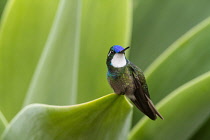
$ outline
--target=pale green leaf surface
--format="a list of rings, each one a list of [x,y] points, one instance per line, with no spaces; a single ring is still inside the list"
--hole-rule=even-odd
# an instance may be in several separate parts
[[[209,37],[210,31],[210,18],[208,18],[193,28],[184,35],[174,43],[161,55],[152,63],[145,73],[150,93],[153,102],[156,103],[162,99],[168,94],[180,86],[198,76],[210,70],[210,41]],[[134,111],[134,119],[133,123],[135,124],[139,119],[142,116],[136,108]]]
[[[0,108],[4,114],[8,121],[21,109],[23,101],[27,91],[33,73],[45,43],[54,18],[55,12],[57,8],[58,0],[37,0],[33,1],[25,0],[9,0],[6,6],[4,11],[0,28],[0,98]]]
[[[14,119],[6,130],[4,134],[4,140],[11,140],[18,139],[25,140],[36,139],[53,140],[51,139],[68,140],[70,139],[75,140],[126,140],[130,126],[132,111],[132,107],[129,103],[124,96],[120,96],[115,94],[110,94],[90,102],[77,105],[69,106],[57,106],[41,105],[37,104],[28,106],[21,111]]]
[[[190,138],[197,129],[199,129],[202,124],[209,118],[210,114],[210,109],[209,111],[210,106],[209,102],[210,96],[210,87],[209,89],[210,81],[210,71],[204,74],[177,89],[160,102],[158,106],[159,110],[162,114],[164,116],[164,120],[160,120],[152,121],[145,117],[137,124],[131,132],[129,140],[141,140],[139,139],[148,140],[154,140],[152,139],[159,140],[185,140]]]
[[[1,111],[0,112],[0,138],[2,134],[8,123]]]
[[[134,0],[137,1],[134,6],[134,16],[132,37],[131,46],[132,47],[130,57],[131,61],[139,66],[144,70],[149,66],[151,62],[152,62],[170,45],[186,32],[206,18],[210,16],[210,7],[209,9],[210,1],[208,0],[149,0]]]
[[[106,65],[106,60],[108,52],[111,46],[116,45],[122,45],[123,47],[127,47],[129,43],[130,39],[131,30],[132,10],[132,1],[128,0],[83,0],[82,15],[81,38],[81,49],[79,67],[79,76],[78,83],[79,81],[78,90],[78,102],[80,103],[94,99],[113,91],[108,84],[106,77],[107,70]],[[92,91],[87,93],[86,91]]]
[[[40,60],[31,84],[29,89],[25,104],[36,103],[43,103],[57,105],[67,105],[76,103],[77,85],[77,76],[78,66],[79,52],[80,30],[81,7],[82,5],[81,0],[61,0],[55,20],[55,22],[50,33],[50,35]]]

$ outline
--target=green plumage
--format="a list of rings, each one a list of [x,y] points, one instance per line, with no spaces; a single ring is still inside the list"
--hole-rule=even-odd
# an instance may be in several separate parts
[[[119,46],[116,50],[115,46],[111,47],[109,53],[108,52],[107,62],[106,62],[108,70],[107,74],[107,78],[110,85],[113,89],[116,94],[122,95],[126,95],[136,106],[136,107],[149,117],[150,119],[154,120],[158,117],[155,115],[157,115],[162,119],[164,118],[158,112],[155,108],[151,100],[150,101],[150,97],[147,84],[142,70],[133,64],[128,60],[125,58],[126,62],[124,66],[118,67],[113,66],[112,61],[114,55],[118,53],[119,54],[124,55],[124,51],[128,48],[124,49],[124,48],[119,51]],[[121,63],[121,60],[119,60],[119,63]]]

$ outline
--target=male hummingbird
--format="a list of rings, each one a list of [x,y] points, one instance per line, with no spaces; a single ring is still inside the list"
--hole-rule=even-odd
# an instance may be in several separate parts
[[[150,98],[149,92],[148,91],[148,87],[142,70],[128,60],[125,56],[125,51],[130,47],[124,48],[118,45],[113,45],[110,49],[108,53],[107,60],[106,62],[108,70],[107,74],[107,78],[110,85],[113,89],[116,94],[122,95],[126,95],[136,106],[136,107],[151,119],[154,120],[159,116],[162,120],[163,118],[160,113],[156,110]]]

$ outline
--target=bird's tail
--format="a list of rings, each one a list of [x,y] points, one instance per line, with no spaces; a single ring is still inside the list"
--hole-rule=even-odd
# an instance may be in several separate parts
[[[153,103],[150,99],[149,96],[148,98],[146,94],[146,98],[148,99],[148,104],[152,111],[154,113],[159,116],[163,121],[164,119],[161,114],[157,111]]]
[[[135,99],[137,100],[131,99],[131,100],[136,106],[139,110],[140,110],[151,119],[154,120],[157,118],[158,115],[162,120],[164,119],[160,113],[156,110],[154,105],[148,96],[145,94],[146,100],[139,101],[141,100],[139,99]]]

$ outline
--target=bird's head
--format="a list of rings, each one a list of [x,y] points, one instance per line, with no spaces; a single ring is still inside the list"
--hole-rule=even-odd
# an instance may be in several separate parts
[[[119,67],[117,68],[125,66],[127,62],[125,56],[125,51],[130,47],[123,48],[123,47],[119,45],[115,45],[111,47],[108,53],[108,55],[107,60],[111,62],[110,65],[112,65],[114,67]]]

